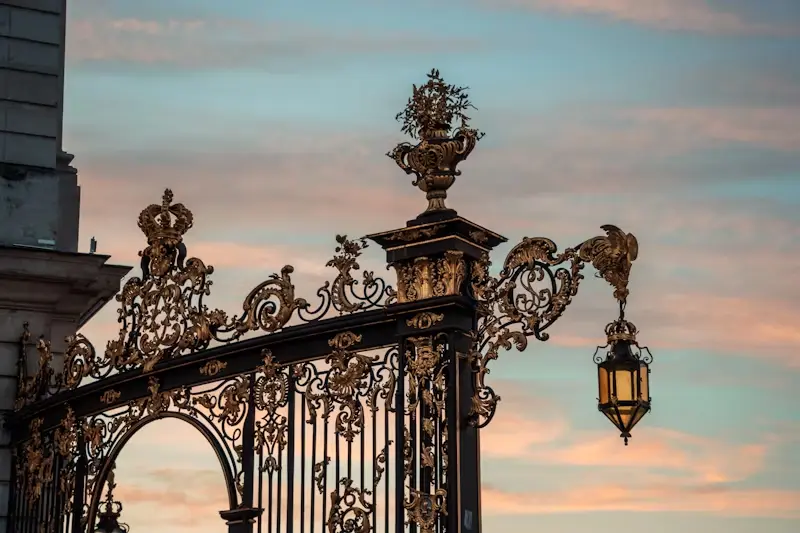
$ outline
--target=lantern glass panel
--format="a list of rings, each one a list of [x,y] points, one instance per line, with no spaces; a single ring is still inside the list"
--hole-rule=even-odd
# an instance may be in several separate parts
[[[618,422],[620,429],[629,429],[632,427],[631,423],[636,413],[639,409],[638,405],[628,405],[626,406],[619,406],[619,418]]]
[[[639,368],[640,390],[640,397],[644,402],[649,402],[650,398],[649,391],[649,368],[645,363],[641,363]]]
[[[629,402],[637,399],[636,389],[635,391],[636,377],[638,367],[631,368],[630,366],[626,365],[613,370],[614,376],[614,393],[618,401],[623,402]]]
[[[610,401],[610,378],[608,370],[605,366],[599,366],[598,369],[599,395],[599,404],[608,404]]]

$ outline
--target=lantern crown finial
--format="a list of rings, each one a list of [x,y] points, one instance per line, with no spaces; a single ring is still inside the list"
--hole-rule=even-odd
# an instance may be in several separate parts
[[[637,344],[636,336],[638,331],[635,325],[621,317],[607,325],[605,329],[605,333],[607,338],[607,345],[613,345],[620,341],[626,341],[632,344]]]

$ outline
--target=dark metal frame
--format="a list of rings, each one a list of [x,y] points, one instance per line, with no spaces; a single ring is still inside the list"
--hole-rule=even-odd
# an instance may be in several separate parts
[[[359,533],[375,530],[432,533],[477,532],[481,530],[479,429],[491,420],[499,398],[485,382],[488,364],[502,348],[525,348],[528,335],[546,341],[546,329],[561,316],[579,287],[583,265],[590,262],[615,289],[615,297],[624,305],[631,263],[638,252],[635,238],[613,226],[603,226],[607,233],[560,252],[549,238],[526,238],[510,252],[498,276],[490,275],[489,251],[506,239],[461,217],[444,205],[447,190],[481,135],[464,123],[468,101],[425,111],[423,89],[435,95],[463,89],[443,85],[435,70],[428,84],[416,90],[404,119],[418,125],[419,144],[403,144],[390,154],[428,196],[429,208],[405,227],[354,241],[340,235],[331,266],[337,277],[316,292],[321,302],[316,308],[294,294],[290,265],[258,286],[244,299],[242,313],[232,317],[204,305],[213,268],[188,255],[182,237],[192,226],[193,214],[166,191],[161,203],[145,207],[138,220],[149,245],[142,252],[142,278],[131,278],[119,293],[121,331],[101,356],[83,335],[70,336],[61,372],[56,371],[49,342],[40,338],[35,347],[39,357],[38,372],[28,376],[25,371],[32,348],[29,331],[23,332],[17,409],[8,423],[12,429],[16,478],[10,530],[14,533],[93,531],[103,491],[118,454],[132,435],[147,423],[167,417],[179,418],[198,429],[216,451],[224,476],[230,508],[220,512],[231,533],[317,531]],[[397,275],[396,289],[369,271],[354,279],[367,238],[381,246]],[[450,121],[460,116],[463,126],[451,133]]]

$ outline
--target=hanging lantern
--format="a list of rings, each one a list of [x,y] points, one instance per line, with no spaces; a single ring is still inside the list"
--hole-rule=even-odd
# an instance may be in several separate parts
[[[652,355],[646,347],[639,347],[636,338],[637,329],[634,325],[621,317],[606,327],[607,345],[598,348],[595,354],[595,361],[598,365],[598,383],[599,389],[598,408],[621,432],[621,436],[627,446],[633,428],[650,410],[649,364],[652,360]]]

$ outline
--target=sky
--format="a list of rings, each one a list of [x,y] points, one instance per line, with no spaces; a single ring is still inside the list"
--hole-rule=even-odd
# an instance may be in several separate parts
[[[140,209],[159,200],[166,186],[195,214],[195,225],[186,238],[189,253],[216,267],[211,304],[234,313],[249,289],[286,264],[294,264],[297,292],[312,301],[315,288],[335,274],[323,266],[332,254],[337,232],[355,236],[398,228],[425,208],[423,196],[384,154],[404,138],[394,117],[429,69],[437,67],[448,82],[471,87],[473,125],[488,133],[465,164],[447,202],[461,215],[510,239],[493,257],[496,265],[523,236],[547,236],[565,247],[601,233],[601,224],[612,223],[638,236],[641,251],[632,271],[628,314],[655,355],[651,378],[653,410],[637,427],[628,448],[596,408],[595,366],[591,357],[615,311],[611,288],[590,276],[546,343],[532,342],[524,353],[503,353],[488,378],[503,398],[494,421],[482,432],[483,526],[486,531],[595,532],[647,529],[653,533],[790,533],[800,529],[800,130],[800,8],[798,0],[405,0],[281,0],[69,0],[64,148],[74,154],[82,190],[81,249],[87,251],[91,236],[114,263],[135,265],[144,240],[135,223]],[[119,458],[117,480],[131,531],[212,532],[224,527],[217,512],[225,507],[224,487],[211,450],[199,434],[177,422],[158,421],[135,435]],[[113,303],[83,329],[99,348],[116,333]],[[382,252],[369,247],[362,266],[383,273]]]

